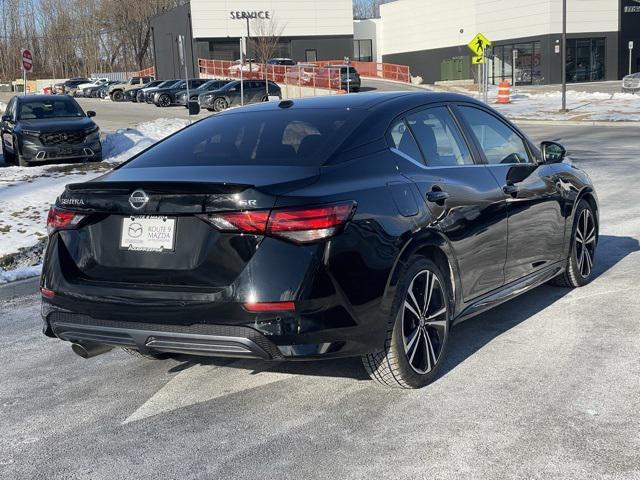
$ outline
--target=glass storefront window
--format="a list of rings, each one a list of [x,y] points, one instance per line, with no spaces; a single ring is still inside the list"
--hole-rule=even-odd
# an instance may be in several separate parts
[[[567,82],[586,82],[604,80],[606,75],[605,62],[605,38],[588,38],[584,39],[567,39]]]
[[[496,46],[493,49],[493,59],[491,67],[492,75],[491,79],[493,84],[497,84],[504,80],[507,80],[512,83],[515,77],[515,85],[525,85],[538,84],[543,82],[541,66],[541,57],[540,42],[528,42],[515,44]],[[516,55],[514,66],[514,50]]]
[[[354,49],[353,60],[360,61],[372,62],[372,40],[368,39],[365,40],[354,40]]]

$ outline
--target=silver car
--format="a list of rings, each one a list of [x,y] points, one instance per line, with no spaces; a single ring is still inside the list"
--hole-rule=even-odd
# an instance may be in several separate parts
[[[622,84],[622,91],[626,93],[634,93],[640,91],[640,72],[632,74],[623,77]]]

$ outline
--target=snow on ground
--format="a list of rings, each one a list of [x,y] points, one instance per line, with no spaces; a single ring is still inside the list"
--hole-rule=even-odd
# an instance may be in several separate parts
[[[21,267],[14,270],[6,271],[0,270],[0,285],[11,282],[40,275],[42,267],[42,265],[41,264],[33,266]]]
[[[68,183],[83,182],[96,177],[156,142],[188,125],[190,121],[183,119],[159,119],[107,135],[103,142],[103,154],[105,161],[99,164],[78,164],[31,167],[19,167],[13,166],[0,169],[0,284],[3,278],[14,278],[2,269],[4,265],[19,266],[32,266],[40,261],[27,253],[30,248],[40,243],[46,236],[46,217],[50,206]],[[24,257],[16,259],[17,252]]]
[[[489,104],[508,117],[514,119],[549,120],[610,121],[640,121],[640,96],[627,93],[607,93],[567,91],[567,106],[568,112],[563,113],[559,112],[561,105],[561,93],[557,91],[539,93],[518,88],[512,92],[511,103],[507,104],[497,104],[497,88],[492,87],[489,94]]]

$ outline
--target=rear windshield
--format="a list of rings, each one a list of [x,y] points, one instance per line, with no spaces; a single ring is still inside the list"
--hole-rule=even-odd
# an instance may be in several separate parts
[[[317,166],[322,165],[328,157],[357,126],[364,116],[364,111],[343,109],[280,109],[265,111],[231,113],[208,118],[170,137],[144,152],[122,167],[129,168],[187,166],[240,165]]]
[[[18,119],[22,120],[37,119],[43,119],[65,117],[83,117],[84,113],[76,102],[72,100],[63,100],[54,99],[50,100],[22,102],[19,105]]]

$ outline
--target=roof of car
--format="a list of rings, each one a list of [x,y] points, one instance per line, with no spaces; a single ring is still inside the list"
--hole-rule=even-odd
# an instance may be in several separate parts
[[[68,99],[71,100],[73,99],[68,95],[59,95],[51,96],[53,95],[31,94],[26,95],[22,95],[16,96],[17,100],[22,101],[26,100],[33,101],[59,100],[63,99],[66,100]]]
[[[397,91],[393,92],[365,92],[354,94],[317,96],[283,102],[266,102],[254,104],[238,109],[229,110],[228,114],[262,110],[275,110],[281,108],[336,108],[371,109],[383,103],[390,107],[395,106],[402,108],[403,104],[410,106],[416,102],[433,103],[438,102],[453,101],[478,102],[471,97],[459,94],[442,92],[414,91]]]

